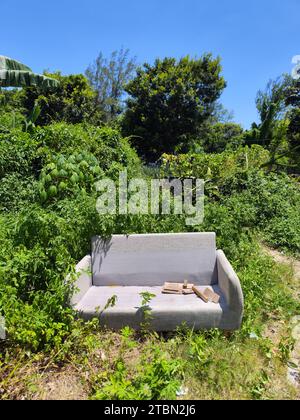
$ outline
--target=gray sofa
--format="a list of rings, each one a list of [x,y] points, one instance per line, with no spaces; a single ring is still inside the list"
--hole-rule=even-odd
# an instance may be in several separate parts
[[[84,258],[77,266],[78,278],[76,284],[76,291],[70,303],[86,321],[98,315],[102,324],[113,329],[119,329],[127,325],[138,330],[143,319],[140,293],[149,292],[155,295],[150,304],[152,320],[150,327],[157,331],[172,331],[183,324],[196,330],[201,329],[219,328],[225,330],[237,330],[241,325],[243,310],[243,295],[239,280],[230,264],[221,250],[216,251],[216,238],[214,233],[189,233],[185,234],[158,234],[125,236],[116,234],[109,240],[104,240],[99,237],[92,238],[92,255]],[[162,287],[165,282],[182,282],[186,280],[204,289],[209,287],[221,296],[219,304],[206,303],[195,295],[174,295],[162,294]],[[115,306],[104,309],[108,301],[113,296],[118,297]]]

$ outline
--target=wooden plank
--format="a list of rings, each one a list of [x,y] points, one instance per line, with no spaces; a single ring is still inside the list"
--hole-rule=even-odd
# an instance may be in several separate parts
[[[188,284],[188,283],[186,280],[184,284],[178,283],[166,283],[164,284],[162,292],[165,294],[183,294],[185,295],[192,294],[194,293],[192,289],[192,287],[195,285],[191,284]]]
[[[165,283],[164,286],[164,290],[174,291],[178,292],[179,291],[181,292],[183,288],[183,284],[177,283]]]
[[[206,303],[208,302],[208,299],[204,294],[201,289],[195,286],[193,286],[192,290],[193,290],[195,294],[199,297]]]
[[[214,293],[214,297],[212,302],[216,304],[218,304],[220,302],[220,298],[221,298],[218,294]]]
[[[183,289],[182,293],[185,295],[187,295],[194,294],[194,293],[193,289]]]
[[[214,297],[214,292],[211,290],[207,288],[206,288],[204,292],[203,292],[206,297],[207,297],[208,301],[212,302]]]
[[[169,294],[178,295],[182,295],[182,291],[172,291],[164,289],[162,291],[163,294]]]
[[[214,303],[217,304],[218,304],[220,300],[220,296],[214,292],[210,289],[206,288],[204,292],[204,294],[208,299],[209,301]]]

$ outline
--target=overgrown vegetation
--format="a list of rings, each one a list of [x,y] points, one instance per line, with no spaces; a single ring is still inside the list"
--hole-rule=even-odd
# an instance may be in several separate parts
[[[285,78],[283,84],[273,84],[257,101],[263,121],[245,133],[239,125],[216,119],[219,94],[225,86],[219,60],[205,54],[200,60],[182,59],[179,63],[172,59],[158,60],[153,66],[147,65],[133,76],[133,60],[126,64],[128,52],[123,50],[118,57],[123,60],[124,80],[132,79],[125,89],[131,96],[123,113],[120,103],[124,87],[122,83],[114,97],[93,88],[103,86],[103,80],[94,80],[99,76],[106,77],[103,56],[89,72],[92,87],[83,75],[63,76],[59,73],[50,75],[59,81],[58,90],[44,91],[42,87],[26,87],[20,91],[0,91],[0,315],[5,316],[7,340],[0,342],[0,398],[39,397],[48,371],[72,372],[80,383],[82,392],[77,398],[108,399],[243,398],[295,398],[295,392],[286,382],[285,368],[293,343],[287,329],[289,320],[300,308],[290,289],[293,280],[291,272],[261,252],[260,242],[296,255],[300,254],[300,229],[299,150],[298,146],[299,82]],[[164,335],[149,333],[147,325],[151,316],[148,305],[152,296],[141,295],[141,306],[145,314],[142,334],[125,328],[119,333],[103,330],[96,319],[86,324],[79,320],[68,304],[76,262],[90,251],[90,237],[97,235],[183,231],[216,231],[219,248],[223,248],[240,277],[245,297],[245,315],[242,329],[229,337],[221,331],[193,332],[182,326],[175,333]],[[187,227],[182,216],[142,215],[116,215],[102,216],[97,213],[95,182],[105,176],[118,180],[119,172],[126,168],[129,178],[138,175],[147,179],[153,176],[205,179],[205,223],[193,228]],[[28,132],[23,123],[35,104],[40,106],[41,114]],[[275,323],[281,323],[274,340],[269,337],[268,331]],[[148,162],[157,159],[156,168],[147,166]],[[116,77],[113,71],[105,87]],[[100,106],[101,92],[105,106]]]

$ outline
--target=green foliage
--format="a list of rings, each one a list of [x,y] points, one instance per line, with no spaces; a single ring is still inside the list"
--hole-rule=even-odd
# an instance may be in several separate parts
[[[207,179],[208,172],[210,180],[220,188],[228,179],[231,179],[238,174],[247,172],[249,168],[258,168],[268,160],[269,156],[268,152],[260,146],[254,145],[250,148],[246,147],[241,147],[236,151],[227,151],[217,154],[194,154],[196,153],[177,155],[168,155],[164,154],[162,157],[162,175],[183,178],[191,178]]]
[[[21,95],[22,106],[27,110],[28,115],[36,103],[41,109],[41,113],[37,121],[39,125],[46,125],[58,121],[64,121],[71,124],[81,123],[85,121],[91,123],[100,123],[101,119],[101,113],[96,103],[96,95],[89,85],[88,80],[82,75],[76,75],[62,76],[60,72],[50,74],[46,74],[59,82],[58,87],[53,91],[46,90],[42,87],[36,86],[28,87],[23,89]]]
[[[100,400],[166,400],[176,398],[176,392],[180,386],[180,381],[183,375],[183,362],[178,359],[171,359],[166,353],[162,352],[158,345],[151,345],[145,352],[137,365],[133,376],[129,377],[129,373],[124,360],[120,359],[116,361],[114,371],[104,382],[100,382],[94,393],[93,399]]]
[[[252,228],[258,228],[263,232],[266,239],[272,246],[282,248],[296,253],[300,253],[300,238],[299,223],[300,191],[299,184],[283,174],[279,175],[272,173],[267,175],[262,172],[251,171],[247,175],[247,179],[243,178],[237,179],[227,187],[227,191],[233,193],[234,189],[238,194],[234,197],[227,199],[236,202],[235,208],[241,208],[246,205],[248,206],[248,226]]]
[[[84,193],[93,191],[94,184],[103,174],[96,157],[92,154],[88,152],[83,152],[81,153],[75,153],[69,156],[64,156],[63,154],[53,155],[50,163],[49,163],[42,169],[38,185],[40,196],[42,202],[59,198],[62,198],[74,195],[80,192]]]
[[[288,130],[289,154],[292,162],[298,170],[300,167],[300,113],[300,84],[299,80],[295,80],[293,84],[288,92],[286,99],[286,104],[292,108],[288,114],[290,122]]]
[[[129,58],[129,50],[122,48],[118,51],[113,51],[109,59],[104,58],[103,54],[100,52],[93,64],[88,67],[85,73],[91,85],[97,93],[97,104],[103,112],[105,120],[109,121],[114,119],[122,112],[123,108],[122,98],[124,95],[124,89],[126,84],[132,79],[136,66],[136,58]]]
[[[29,203],[36,201],[37,197],[37,182],[33,176],[23,176],[16,173],[7,174],[7,175],[2,177],[0,183],[0,211],[9,211],[20,210]]]
[[[213,113],[214,105],[225,86],[225,82],[221,74],[220,60],[212,58],[209,53],[198,59],[191,59],[187,56],[177,61],[173,58],[157,59],[153,66],[145,63],[143,68],[138,68],[136,77],[127,85],[126,90],[130,97],[127,102],[127,108],[123,123],[125,135],[134,135],[134,143],[140,154],[149,161],[157,160],[164,153],[172,153],[179,148],[187,150],[191,141],[196,138],[201,126]]]
[[[276,122],[283,114],[285,110],[285,103],[286,93],[292,83],[292,79],[291,76],[284,75],[283,77],[273,81],[269,81],[265,90],[266,91],[259,91],[256,98],[256,104],[260,117],[261,123],[259,127],[259,139],[262,145],[268,147],[272,143],[273,137],[273,133]]]
[[[24,117],[21,113],[17,111],[13,111],[7,112],[2,109],[2,111],[0,108],[0,132],[2,133],[6,133],[13,129],[17,128],[21,129],[24,123]]]
[[[299,99],[300,85],[298,80],[293,80],[291,76],[285,75],[274,81],[271,80],[264,91],[259,91],[257,95],[256,102],[257,108],[260,115],[261,123],[259,124],[253,123],[251,130],[245,132],[244,139],[246,144],[260,144],[269,149],[271,153],[271,158],[267,165],[272,169],[276,168],[284,169],[288,171],[294,171],[299,169],[299,150],[300,146],[299,139],[299,107],[300,101]]]
[[[34,134],[34,138],[42,148],[43,152],[47,154],[60,153],[66,155],[72,155],[76,150],[79,154],[84,152],[93,154],[98,161],[100,167],[110,176],[114,176],[113,164],[116,163],[119,165],[119,169],[127,167],[129,173],[139,172],[140,161],[136,153],[132,148],[127,139],[122,137],[117,129],[106,127],[99,128],[84,124],[71,125],[63,123],[57,123],[41,128],[37,128]]]
[[[58,86],[59,82],[51,77],[47,77],[43,75],[33,73],[31,69],[27,66],[17,61],[7,57],[0,55],[0,69],[1,73],[0,82],[0,87],[15,87],[38,86],[45,90],[50,88],[54,89]]]
[[[24,118],[22,114],[23,112],[20,101],[20,93],[18,90],[12,89],[9,90],[0,88],[0,132],[7,132],[12,129],[17,128],[21,128]]]
[[[150,304],[152,299],[156,297],[157,296],[148,292],[142,292],[141,291],[140,296],[142,298],[141,305],[139,308],[140,313],[141,312],[143,320],[142,321],[140,326],[141,328],[142,333],[146,333],[149,332],[151,326],[152,314],[152,310]]]
[[[220,122],[212,125],[210,124],[204,125],[201,131],[201,136],[199,141],[192,148],[200,148],[206,153],[220,153],[226,150],[233,150],[243,145],[244,141],[243,134],[243,130],[241,126],[237,124],[233,123],[220,123]]]
[[[8,174],[15,173],[24,176],[32,175],[34,173],[39,169],[39,163],[37,160],[36,149],[38,145],[30,136],[28,133],[24,133],[17,130],[12,130],[5,133],[0,133],[0,179]]]
[[[31,112],[28,116],[28,117],[24,119],[24,127],[26,132],[32,132],[35,127],[35,124],[40,115],[41,111],[41,110],[40,106],[36,103],[35,103],[33,108]]]

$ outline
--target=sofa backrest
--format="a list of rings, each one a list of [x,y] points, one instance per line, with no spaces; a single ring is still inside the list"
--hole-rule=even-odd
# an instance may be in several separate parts
[[[110,240],[105,240],[100,237],[93,237],[92,242],[92,263],[93,285],[98,286],[157,286],[162,285],[166,282],[182,282],[186,280],[198,285],[209,285],[217,283],[216,260],[216,239],[214,233],[188,233],[184,234],[158,234],[121,236],[116,234]]]

